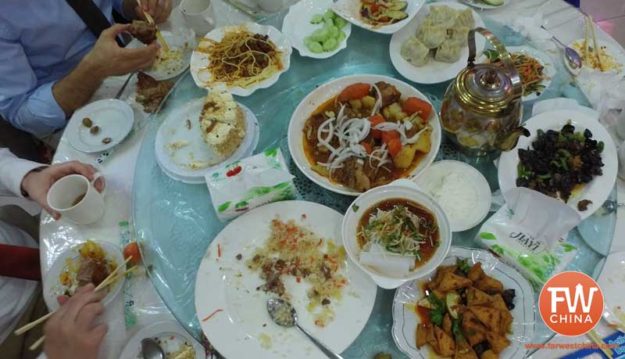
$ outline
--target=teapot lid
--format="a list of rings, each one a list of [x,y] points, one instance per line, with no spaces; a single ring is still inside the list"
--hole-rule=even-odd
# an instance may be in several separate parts
[[[498,102],[514,97],[511,79],[508,74],[499,67],[484,65],[478,65],[468,70],[462,80],[465,89],[473,96],[486,102]]]

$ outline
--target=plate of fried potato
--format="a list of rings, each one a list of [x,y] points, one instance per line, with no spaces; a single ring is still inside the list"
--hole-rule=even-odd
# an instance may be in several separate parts
[[[393,337],[399,348],[411,358],[450,357],[466,359],[523,358],[527,352],[523,344],[529,342],[533,337],[536,311],[534,292],[529,282],[517,271],[501,262],[489,252],[482,250],[458,247],[452,247],[449,255],[435,272],[424,278],[404,284],[396,291],[393,307]]]

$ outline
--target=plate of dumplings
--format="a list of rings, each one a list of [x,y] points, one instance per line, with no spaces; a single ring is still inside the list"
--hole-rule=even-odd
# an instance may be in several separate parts
[[[426,84],[441,83],[455,78],[462,69],[466,67],[469,52],[468,47],[468,32],[472,29],[478,27],[484,27],[484,23],[478,14],[468,6],[452,2],[439,2],[431,4],[426,4],[409,24],[393,35],[390,44],[390,56],[395,69],[404,77],[417,83]],[[486,39],[477,33],[476,40],[477,53],[481,53],[485,47]]]

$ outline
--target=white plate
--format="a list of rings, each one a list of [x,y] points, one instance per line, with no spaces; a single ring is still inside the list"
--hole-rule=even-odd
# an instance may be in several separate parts
[[[444,177],[452,173],[460,175],[466,182],[466,186],[470,188],[471,192],[475,193],[477,200],[472,207],[472,211],[461,218],[454,218],[446,214],[453,232],[460,232],[472,228],[481,222],[489,212],[491,204],[492,194],[487,180],[479,171],[472,166],[463,162],[452,160],[442,160],[434,163],[415,179],[418,186],[436,200],[431,194],[432,185],[440,184]]]
[[[216,164],[200,169],[192,169],[184,165],[191,162],[191,157],[198,161],[213,159],[215,155],[202,139],[199,121],[200,114],[205,100],[201,97],[173,110],[165,119],[158,130],[155,142],[155,150],[157,161],[160,166],[169,177],[182,182],[196,184],[204,183],[204,175],[222,163],[234,161],[251,155],[258,144],[259,136],[259,126],[255,116],[245,105],[239,104],[245,116],[246,124],[246,134],[237,150],[228,158]],[[172,153],[167,147],[171,142],[185,141],[190,144]],[[186,120],[190,121],[191,129],[186,128]]]
[[[126,102],[115,99],[103,99],[89,104],[74,112],[65,130],[65,134],[72,147],[79,151],[87,153],[92,153],[101,152],[112,148],[118,144],[129,134],[133,127],[134,123],[134,113],[131,107]],[[90,133],[90,128],[85,127],[82,123],[83,119],[88,117],[92,120],[93,126],[100,126],[99,132],[95,135]],[[111,138],[111,142],[107,144],[102,143],[102,140],[107,137]]]
[[[448,254],[452,240],[452,234],[449,222],[441,207],[431,198],[426,194],[415,188],[411,188],[398,183],[375,188],[368,191],[357,198],[349,207],[344,217],[342,227],[342,234],[343,244],[349,257],[361,270],[370,275],[379,286],[385,289],[394,289],[406,282],[426,276],[437,268]],[[360,263],[361,249],[357,239],[357,232],[360,221],[367,211],[380,202],[395,198],[403,198],[421,205],[434,214],[439,230],[439,245],[430,259],[424,264],[409,273],[399,273],[394,276],[386,275]]]
[[[503,0],[503,4],[499,5],[492,5],[488,4],[481,0],[459,0],[463,3],[470,6],[475,8],[484,10],[497,9],[501,8],[507,5],[511,0]]]
[[[625,318],[625,305],[623,301],[623,288],[625,288],[625,252],[616,252],[607,256],[602,270],[597,282],[603,293],[605,305],[604,318],[608,323],[615,325],[625,325],[621,318]]]
[[[418,28],[425,18],[429,13],[432,6],[441,6],[445,5],[457,10],[471,9],[465,5],[453,2],[437,2],[427,4],[422,8],[409,24],[393,35],[389,47],[390,58],[396,70],[404,77],[412,81],[423,84],[431,84],[438,83],[450,80],[456,77],[467,65],[467,61],[469,53],[468,44],[462,50],[459,60],[454,63],[448,63],[436,61],[433,57],[423,66],[418,67],[413,65],[404,59],[401,55],[401,47],[404,42],[416,34]],[[476,43],[476,50],[478,54],[482,53],[485,46],[486,40],[481,34],[476,33],[475,39]],[[480,16],[472,9],[476,27],[485,27],[484,23]]]
[[[167,356],[174,353],[181,348],[181,345],[185,342],[193,347],[196,359],[205,358],[205,351],[201,344],[195,340],[177,323],[173,321],[161,321],[142,328],[133,335],[127,343],[119,357],[121,359],[142,359],[141,341],[145,338],[150,338],[157,340]]]
[[[539,95],[535,92],[523,97],[523,101],[532,101],[540,97],[549,87],[553,78],[557,72],[556,68],[550,56],[544,52],[528,46],[511,46],[506,48],[509,53],[521,53],[527,56],[529,56],[535,59],[544,67],[543,74],[545,75],[545,79],[541,83],[544,87],[543,91],[541,91]],[[487,58],[483,55],[480,62],[487,62]]]
[[[161,34],[171,49],[179,49],[182,53],[182,57],[177,61],[170,61],[158,67],[152,67],[143,72],[159,81],[170,79],[179,75],[189,67],[192,50],[195,48],[195,34],[192,29],[178,28],[175,32],[165,31],[161,31]],[[138,48],[144,46],[146,46],[134,38],[128,45],[129,48]]]
[[[528,281],[514,269],[502,263],[491,254],[484,250],[456,247],[452,247],[449,255],[441,265],[454,265],[457,259],[468,259],[471,265],[477,262],[481,262],[485,273],[502,282],[505,289],[514,289],[516,293],[515,302],[515,308],[511,311],[513,316],[512,333],[506,336],[511,340],[511,345],[500,354],[500,358],[523,358],[526,352],[523,343],[529,342],[533,338],[535,319],[534,293]],[[420,319],[411,307],[417,302],[424,297],[422,284],[432,278],[433,272],[429,277],[407,283],[396,291],[393,303],[393,322],[392,335],[399,349],[411,358],[419,358],[424,359],[431,358],[433,352],[427,345],[417,350],[415,339],[415,332]]]
[[[515,149],[501,154],[498,167],[498,178],[501,191],[504,195],[509,189],[516,188],[517,170],[519,161],[518,152],[519,148],[527,149],[534,140],[538,129],[547,130],[551,129],[558,131],[570,120],[578,132],[589,128],[593,135],[593,139],[604,142],[604,149],[601,155],[604,166],[602,167],[603,175],[596,177],[580,191],[569,198],[568,205],[579,213],[582,220],[588,217],[601,207],[613,189],[616,179],[618,164],[616,149],[611,137],[604,127],[597,119],[583,112],[567,110],[559,110],[555,111],[544,112],[529,119],[523,126],[531,132],[530,137],[521,137]],[[586,211],[577,211],[577,201],[587,199],[593,202]]]
[[[290,7],[288,12],[283,21],[282,31],[288,38],[293,47],[297,49],[302,56],[320,59],[328,58],[334,55],[343,49],[347,47],[347,41],[351,33],[351,23],[348,23],[342,30],[345,34],[345,38],[335,50],[329,52],[315,53],[311,52],[305,44],[304,39],[309,36],[316,30],[322,28],[324,24],[311,24],[310,21],[314,15],[318,14],[323,15],[333,4],[332,0],[301,0]]]
[[[361,193],[329,180],[311,169],[311,165],[304,152],[303,143],[303,129],[306,121],[315,110],[329,99],[339,94],[343,89],[349,85],[360,82],[373,84],[379,81],[384,81],[396,87],[402,93],[402,98],[417,97],[431,104],[428,98],[418,90],[404,82],[387,76],[362,74],[364,75],[350,75],[333,80],[318,87],[310,93],[303,99],[295,110],[290,120],[288,132],[288,140],[289,150],[298,168],[312,181],[322,187],[334,192],[346,195],[356,196]],[[433,129],[431,136],[432,144],[430,152],[423,158],[419,164],[411,173],[409,177],[413,177],[417,175],[432,163],[438,152],[441,141],[441,129],[437,112],[433,111],[429,122]]]
[[[375,26],[363,20],[360,14],[360,8],[361,0],[338,0],[333,4],[332,8],[337,14],[355,25],[370,31],[385,34],[392,34],[398,31],[411,21],[425,2],[424,0],[407,0],[407,7],[404,11],[407,13],[408,17],[396,23],[387,25]]]
[[[240,26],[244,27],[250,32],[269,36],[269,38],[281,53],[281,58],[283,69],[277,72],[269,78],[248,87],[240,87],[226,86],[231,93],[238,96],[248,96],[258,89],[263,88],[267,88],[277,82],[281,74],[289,69],[290,65],[290,58],[292,51],[291,45],[287,37],[274,27],[270,26],[260,25],[256,23],[246,23],[235,26],[229,26],[217,28],[206,34],[204,38],[220,41],[228,30],[234,29]],[[203,88],[207,88],[220,84],[217,82],[213,82],[211,73],[207,71],[202,71],[209,65],[211,60],[207,54],[196,51],[193,51],[190,64],[191,72],[193,78],[197,86]]]
[[[59,276],[65,267],[66,260],[70,258],[76,260],[80,257],[78,250],[83,243],[74,246],[60,254],[54,262],[45,276],[43,292],[44,300],[49,310],[53,311],[59,308],[57,297],[64,294],[63,287],[59,281]],[[104,251],[108,259],[112,259],[119,265],[123,264],[125,260],[119,247],[109,242],[95,241]],[[112,302],[119,293],[125,280],[125,276],[123,276],[116,281],[113,287],[109,289],[108,293],[102,301],[103,305],[106,306]]]
[[[607,71],[603,71],[606,73],[622,74],[625,69],[625,51],[621,48],[611,42],[598,39],[597,41],[600,46],[605,47],[607,52],[616,62],[620,64],[620,68]],[[580,56],[584,55],[573,46],[573,45],[577,43],[583,43],[584,39],[583,38],[572,41],[568,46],[577,51]],[[563,60],[570,72],[571,71],[575,71],[572,73],[579,73],[579,70],[572,70],[568,64],[565,57],[564,52],[562,52]],[[584,65],[583,67],[591,70],[592,71],[601,72],[600,70],[588,67]],[[592,43],[591,39],[588,40]]]
[[[340,243],[341,214],[320,204],[301,201],[284,201],[261,206],[235,219],[223,229],[210,245],[197,273],[195,292],[196,312],[203,330],[209,340],[221,354],[228,358],[328,358],[295,328],[283,328],[273,323],[266,311],[266,301],[271,295],[255,289],[263,283],[258,273],[250,271],[245,263],[259,246],[263,246],[270,234],[270,222],[277,217],[284,221],[293,219],[300,225],[310,228],[325,239]],[[377,289],[374,283],[350,261],[346,260],[344,272],[349,282],[343,290],[344,295],[340,302],[334,304],[336,318],[324,328],[315,327],[312,315],[306,310],[308,286],[299,284],[291,278],[285,278],[286,289],[293,296],[292,303],[298,314],[300,324],[335,352],[339,353],[345,350],[357,337],[366,324],[374,304]],[[224,310],[205,322],[201,320],[218,309]],[[239,254],[243,255],[241,261],[234,258]],[[221,247],[221,258],[217,257]]]

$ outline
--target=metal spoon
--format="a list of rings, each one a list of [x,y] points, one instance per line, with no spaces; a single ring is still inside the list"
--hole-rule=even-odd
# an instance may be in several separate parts
[[[569,66],[574,70],[581,69],[582,65],[582,61],[581,57],[576,50],[566,45],[554,36],[551,38],[557,43],[564,48],[565,53],[565,57]]]
[[[144,338],[141,342],[141,346],[142,350],[141,353],[144,359],[165,359],[165,354],[161,347],[154,339],[150,338]]]
[[[289,328],[294,326],[304,334],[325,354],[330,358],[335,359],[342,359],[341,356],[335,353],[320,342],[299,325],[296,311],[295,310],[290,303],[279,298],[270,298],[267,302],[267,309],[272,320],[278,325]]]

